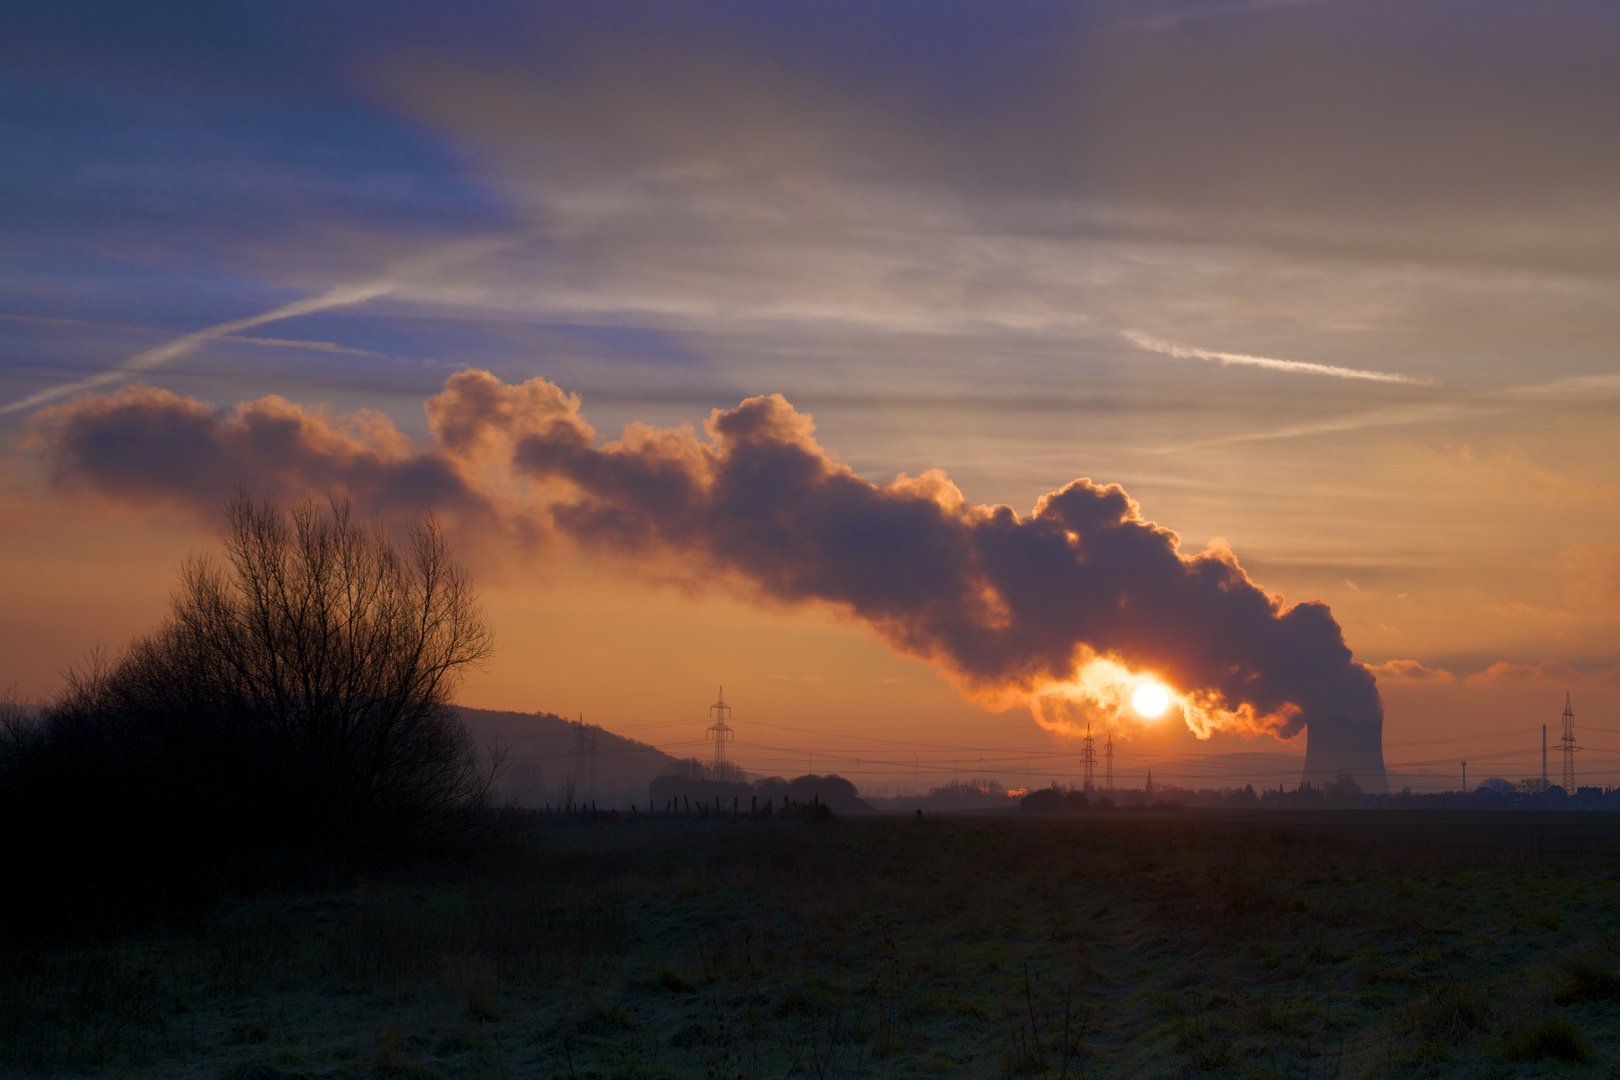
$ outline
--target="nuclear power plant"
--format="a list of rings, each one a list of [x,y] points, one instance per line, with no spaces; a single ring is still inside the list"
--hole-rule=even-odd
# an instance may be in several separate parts
[[[1382,716],[1369,719],[1351,717],[1347,714],[1333,714],[1311,720],[1307,726],[1306,757],[1301,781],[1317,786],[1335,782],[1338,777],[1348,775],[1368,794],[1383,794],[1389,791],[1382,750]]]

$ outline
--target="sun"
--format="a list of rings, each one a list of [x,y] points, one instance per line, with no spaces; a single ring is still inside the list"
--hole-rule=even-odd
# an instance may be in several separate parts
[[[1138,712],[1145,717],[1156,717],[1165,711],[1170,702],[1170,695],[1164,687],[1155,683],[1145,683],[1136,690],[1133,696],[1133,705]]]

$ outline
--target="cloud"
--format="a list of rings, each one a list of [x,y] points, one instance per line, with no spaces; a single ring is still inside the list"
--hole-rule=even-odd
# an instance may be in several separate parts
[[[1468,675],[1464,681],[1468,686],[1483,687],[1504,684],[1547,684],[1550,688],[1565,689],[1577,688],[1612,689],[1620,686],[1620,668],[1598,669],[1583,671],[1563,661],[1545,661],[1533,664],[1499,661],[1481,671]]]
[[[1372,410],[1315,422],[1289,425],[1271,430],[1247,432],[1161,448],[1157,453],[1169,453],[1184,450],[1363,430],[1371,428],[1433,423],[1491,414],[1499,410],[1458,405],[1433,404],[1429,405],[1404,405]]]
[[[1607,403],[1620,395],[1620,374],[1601,374],[1570,377],[1498,391],[1495,396],[1525,401],[1578,402],[1601,401]]]
[[[1575,575],[1566,591],[1567,604],[1572,609],[1598,609],[1605,612],[1614,612],[1616,599],[1620,599],[1620,545],[1574,545],[1560,553],[1562,563]]]
[[[1378,665],[1369,665],[1369,669],[1381,680],[1386,679],[1407,682],[1454,682],[1455,678],[1452,673],[1444,669],[1427,667],[1417,660],[1394,660]]]
[[[1122,331],[1122,336],[1140,348],[1182,359],[1196,359],[1217,361],[1224,365],[1245,365],[1286,372],[1329,376],[1338,378],[1421,385],[1433,385],[1436,380],[1426,377],[1419,377],[1301,361],[1280,359],[1217,351],[1176,344],[1132,330]]]
[[[1247,15],[1326,2],[1326,0],[1246,0],[1237,3],[1219,4],[1175,9],[1161,14],[1122,23],[1117,29],[1145,33],[1159,33],[1177,30],[1186,25],[1215,19]]]
[[[543,530],[594,554],[649,569],[668,563],[775,603],[825,605],[864,624],[897,650],[930,661],[970,695],[995,707],[1061,698],[1096,702],[1098,679],[1151,676],[1173,687],[1190,722],[1291,734],[1336,715],[1381,722],[1382,709],[1372,672],[1354,661],[1328,608],[1319,603],[1286,604],[1255,584],[1224,545],[1184,556],[1175,533],[1145,519],[1124,488],[1078,479],[1042,497],[1027,516],[1001,505],[970,505],[945,473],[933,470],[880,485],[862,478],[819,446],[812,419],[779,395],[749,398],[731,410],[715,410],[699,433],[631,424],[619,439],[599,444],[577,397],[538,377],[513,386],[486,372],[465,370],[426,403],[432,446],[412,448],[383,417],[329,418],[272,397],[222,412],[154,389],[136,388],[43,411],[33,424],[35,444],[60,484],[82,483],[109,497],[137,502],[174,498],[210,513],[235,483],[281,497],[340,485],[383,512],[430,504],[458,517],[500,519],[499,535],[530,542]]]
[[[332,342],[291,339],[252,337],[236,335],[225,335],[222,340],[273,348],[279,348],[346,355],[353,355],[387,359],[389,354],[366,349],[340,345]]]

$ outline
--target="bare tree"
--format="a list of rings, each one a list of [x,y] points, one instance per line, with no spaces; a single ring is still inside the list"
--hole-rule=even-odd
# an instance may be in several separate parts
[[[26,701],[19,694],[14,682],[0,692],[0,747],[8,747],[22,743],[32,735],[37,725],[31,722]]]
[[[450,704],[462,673],[491,655],[492,637],[469,576],[452,558],[442,530],[432,516],[419,521],[401,547],[378,526],[358,523],[348,503],[334,498],[324,507],[307,500],[287,510],[240,495],[227,505],[223,561],[199,557],[184,564],[168,618],[159,631],[135,641],[115,666],[78,675],[51,714],[61,735],[81,745],[78,759],[94,745],[116,745],[124,787],[168,783],[153,799],[182,798],[232,819],[234,827],[294,841],[366,832],[393,835],[437,827],[484,803],[491,776],[480,768],[473,740]]]
[[[218,701],[248,722],[272,762],[326,813],[361,813],[390,804],[431,812],[466,798],[477,766],[471,743],[448,707],[461,672],[490,656],[492,640],[469,578],[450,556],[442,530],[431,516],[416,525],[403,552],[378,528],[356,524],[349,503],[334,500],[325,511],[306,501],[287,512],[240,496],[227,507],[226,569],[200,559],[186,564],[165,642],[203,674]]]

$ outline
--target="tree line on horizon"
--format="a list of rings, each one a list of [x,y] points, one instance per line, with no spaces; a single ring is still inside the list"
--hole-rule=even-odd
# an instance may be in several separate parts
[[[754,804],[769,805],[781,803],[784,798],[800,805],[818,801],[836,813],[851,812],[871,812],[873,808],[860,797],[855,785],[841,775],[808,773],[791,779],[776,775],[749,782],[743,769],[731,762],[708,764],[694,758],[686,758],[650,782],[648,792],[649,804],[654,810],[683,803],[701,803],[727,807],[734,805],[745,810]]]

